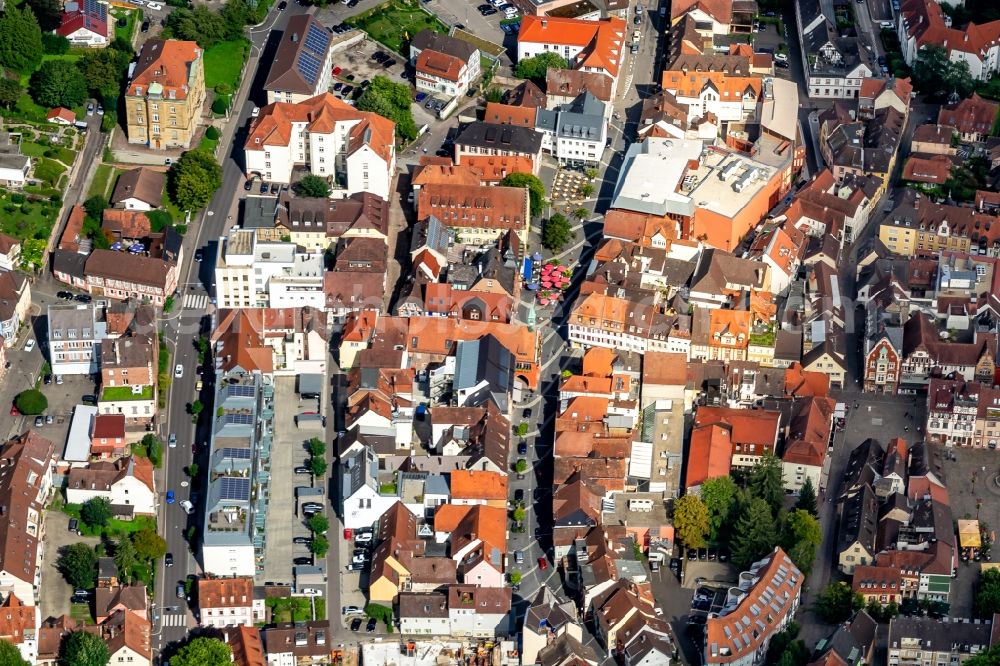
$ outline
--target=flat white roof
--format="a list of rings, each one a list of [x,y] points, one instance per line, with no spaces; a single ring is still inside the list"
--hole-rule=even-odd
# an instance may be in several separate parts
[[[793,140],[797,137],[798,115],[798,85],[793,81],[772,77],[765,80],[765,91],[770,85],[771,97],[762,103],[761,124],[765,129],[787,140]]]
[[[749,158],[744,154],[712,148],[701,162],[701,166],[695,171],[688,171],[688,177],[693,177],[695,183],[690,192],[690,196],[696,209],[706,209],[728,218],[733,218],[763,189],[775,174],[776,169],[763,163]],[[745,177],[751,169],[756,170],[756,177],[746,182],[738,192],[736,183]],[[728,169],[732,169],[724,180],[721,176]]]
[[[69,462],[88,462],[90,458],[90,449],[91,445],[90,434],[93,422],[98,412],[98,407],[79,404],[75,406],[67,439],[63,459]]]
[[[693,160],[698,160],[703,148],[702,141],[682,139],[648,138],[644,141],[630,145],[617,185],[612,207],[657,215],[663,215],[669,212],[679,212],[690,207],[691,198],[678,191],[689,162]]]

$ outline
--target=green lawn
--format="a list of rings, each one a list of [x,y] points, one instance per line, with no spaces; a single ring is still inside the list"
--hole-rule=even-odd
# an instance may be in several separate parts
[[[22,240],[32,238],[47,239],[57,216],[59,206],[46,202],[26,202],[22,204],[16,204],[11,201],[11,194],[5,194],[0,197],[0,231]]]
[[[115,27],[115,33],[116,37],[120,37],[131,43],[135,30],[137,19],[137,12],[133,10],[117,9],[110,13],[116,18]],[[126,18],[127,22],[125,26],[119,26],[117,22],[117,18]]]
[[[153,396],[153,388],[150,384],[142,387],[142,392],[137,394],[133,393],[131,386],[110,386],[103,389],[101,396],[101,400],[116,401],[141,400],[151,400]]]
[[[425,11],[421,8],[418,0],[390,0],[346,21],[368,33],[372,38],[398,53],[403,53],[403,43],[424,29],[430,29],[444,34],[448,34],[448,27],[435,16]]]
[[[244,39],[232,41],[220,42],[205,52],[204,68],[206,89],[212,89],[220,83],[225,83],[235,90],[238,85],[240,73],[248,53],[248,42]]]
[[[88,193],[88,198],[95,195],[107,196],[109,186],[114,172],[113,166],[101,163],[97,166]]]
[[[133,533],[145,529],[156,531],[156,521],[154,517],[148,516],[136,516],[133,520],[128,521],[112,518],[104,528],[93,528],[84,523],[80,518],[80,504],[63,504],[60,508],[66,515],[80,520],[79,529],[84,536],[103,536],[111,538],[118,538],[125,534]]]
[[[202,150],[214,156],[217,145],[219,140],[214,140],[210,139],[204,135],[198,147],[198,150]]]
[[[71,604],[70,611],[70,617],[78,621],[86,623],[92,623],[95,621],[90,611],[90,604]]]

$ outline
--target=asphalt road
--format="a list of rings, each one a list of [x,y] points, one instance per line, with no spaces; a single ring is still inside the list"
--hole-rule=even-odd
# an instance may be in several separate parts
[[[193,260],[194,251],[218,240],[235,218],[244,176],[242,147],[253,104],[247,99],[252,96],[259,105],[263,100],[262,78],[266,77],[275,44],[270,31],[283,29],[289,16],[308,12],[307,8],[290,3],[285,11],[273,9],[261,25],[248,31],[252,42],[250,58],[243,83],[237,93],[233,107],[235,111],[224,129],[223,137],[222,184],[204,211],[196,216],[184,241],[186,265],[182,267],[178,298],[172,313],[166,316],[162,329],[171,357],[171,368],[180,363],[184,368],[183,377],[173,379],[166,414],[158,431],[165,444],[170,433],[177,433],[177,448],[165,449],[164,468],[158,480],[161,497],[169,490],[174,490],[178,502],[189,497],[192,487],[186,473],[187,466],[197,459],[204,477],[207,465],[208,425],[203,418],[197,432],[188,412],[189,404],[198,397],[195,388],[198,359],[195,343],[198,337],[210,333],[211,305],[207,310],[184,307],[186,294],[210,293],[212,268],[209,262],[198,263]],[[200,524],[205,493],[201,492],[190,520],[179,506],[160,503],[161,532],[167,541],[167,549],[174,557],[174,567],[161,566],[158,573],[154,612],[153,648],[159,652],[169,649],[170,644],[185,637],[188,627],[196,624],[185,600],[176,598],[176,583],[201,573],[196,557],[198,548],[190,549],[186,537],[187,528]],[[209,384],[210,376],[205,376],[206,392],[201,397],[206,415],[214,412]]]

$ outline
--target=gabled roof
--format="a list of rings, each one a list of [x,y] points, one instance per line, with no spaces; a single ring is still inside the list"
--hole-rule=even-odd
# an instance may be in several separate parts
[[[111,198],[111,204],[117,204],[131,198],[135,198],[148,204],[154,208],[158,208],[162,203],[166,178],[165,173],[146,167],[138,167],[125,172],[119,178]]]
[[[201,609],[238,608],[238,607],[249,608],[253,603],[253,579],[248,577],[235,577],[233,578],[204,578],[198,580],[198,604]]]
[[[467,63],[458,57],[427,48],[421,51],[417,57],[415,68],[418,74],[422,73],[457,83],[460,79],[462,70]]]
[[[321,68],[325,67],[326,57],[331,47],[332,33],[313,16],[308,14],[301,14],[290,17],[282,35],[264,86],[265,90],[303,94],[313,94],[323,74]]]
[[[955,127],[960,133],[977,133],[985,136],[990,134],[995,119],[1000,105],[984,99],[974,92],[971,97],[960,101],[957,105],[942,107],[938,117],[938,124]],[[1000,31],[1000,21],[996,21],[997,27]]]
[[[518,36],[518,42],[529,42],[559,45],[566,45],[583,48],[575,63],[577,68],[605,69],[612,77],[617,77],[622,60],[622,48],[626,26],[625,22],[616,16],[596,21],[533,15],[529,14],[522,17],[521,27]]]
[[[720,425],[714,424],[706,426],[693,428],[691,435],[684,486],[688,488],[699,486],[705,481],[712,478],[723,476],[728,476],[731,468],[732,448],[732,443],[730,439],[730,431]]]
[[[506,475],[496,472],[477,470],[455,470],[450,473],[449,478],[452,497],[458,499],[473,499],[491,501],[507,501],[507,494],[508,480]]]
[[[411,50],[425,50],[430,49],[459,59],[464,63],[468,63],[473,57],[477,55],[478,49],[472,44],[457,38],[428,29],[424,29],[414,35],[410,43]]]
[[[54,448],[52,442],[30,431],[8,441],[0,451],[0,506],[5,507],[4,520],[0,520],[0,569],[23,581],[31,583],[35,580],[39,536],[28,532],[31,514],[41,514],[43,508],[39,501],[48,498],[40,497],[43,481],[49,477],[51,463],[54,459]]]
[[[675,0],[671,5],[671,19],[675,20],[694,10],[700,10],[712,17],[716,21],[723,24],[728,24],[732,21],[733,5],[733,0]]]

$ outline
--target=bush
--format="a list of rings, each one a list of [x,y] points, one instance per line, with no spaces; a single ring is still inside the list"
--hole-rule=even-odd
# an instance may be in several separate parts
[[[15,398],[14,402],[16,407],[22,414],[29,415],[37,415],[41,414],[47,409],[48,405],[46,396],[36,389],[29,389],[18,394]]]
[[[232,87],[228,84],[223,82],[218,84],[214,87],[214,91],[219,95],[230,95],[232,92]]]
[[[212,104],[211,108],[214,113],[220,115],[224,115],[228,108],[227,100],[223,97],[220,96],[215,99]]]
[[[42,39],[43,49],[46,55],[63,55],[68,53],[70,48],[70,43],[68,39],[54,33],[42,33]]]
[[[10,199],[12,203],[18,204],[22,204],[27,200],[24,194],[16,193],[11,195]]]
[[[206,129],[205,136],[206,138],[214,141],[219,139],[221,135],[220,131],[214,126],[210,126]]]

